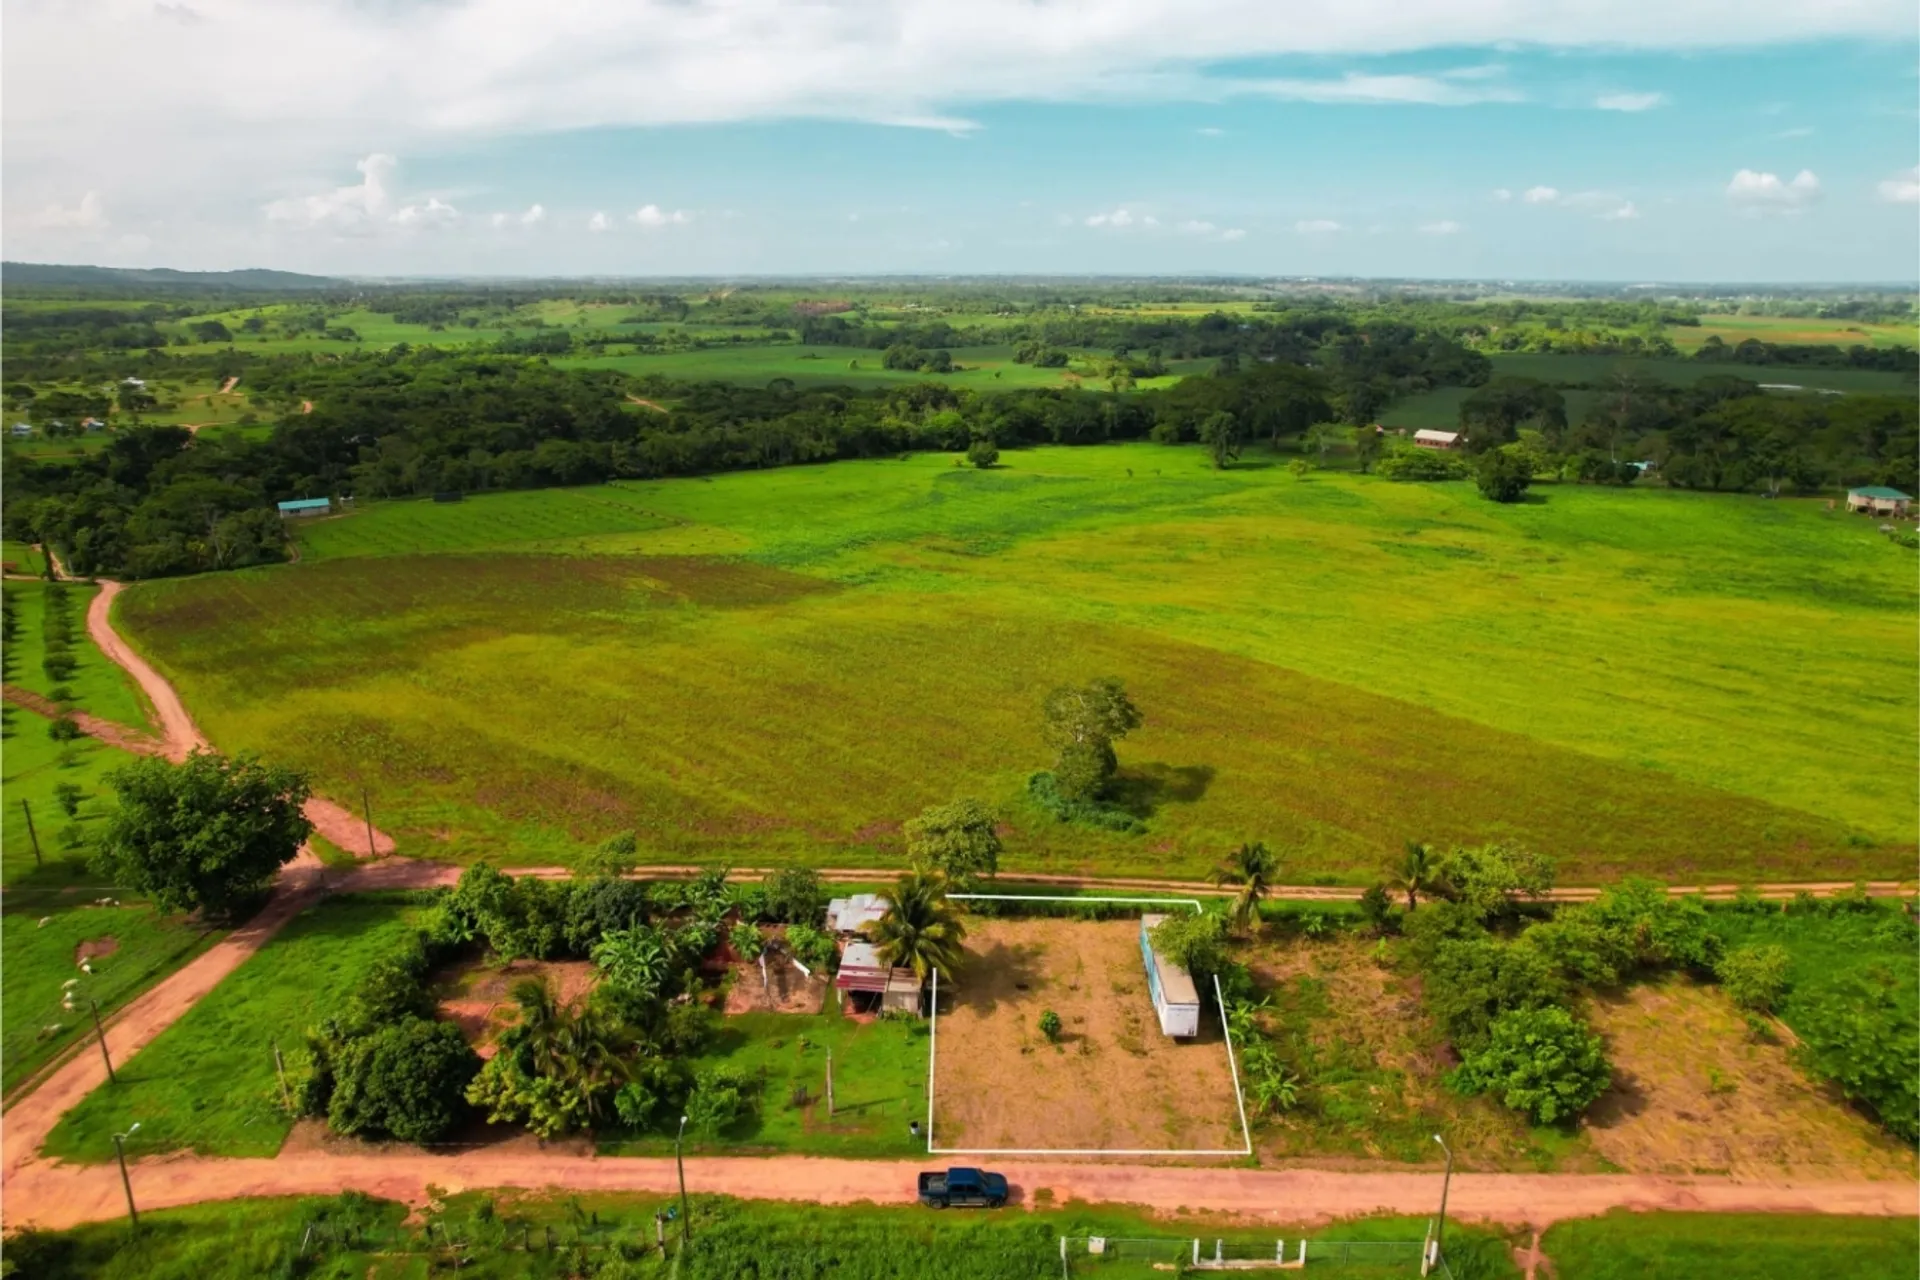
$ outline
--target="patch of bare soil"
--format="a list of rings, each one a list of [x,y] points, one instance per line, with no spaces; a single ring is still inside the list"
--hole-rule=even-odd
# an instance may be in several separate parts
[[[1234,1150],[1243,1144],[1226,1047],[1215,1016],[1203,1017],[1203,1035],[1187,1042],[1162,1035],[1148,990],[1135,921],[1084,922],[1038,921],[970,921],[966,964],[953,984],[942,983],[937,1035],[934,1130],[936,1143],[946,1147],[1051,1149]],[[1063,1029],[1057,1045],[1040,1033],[1039,1019],[1047,1009],[1059,1014]]]
[[[1755,1039],[1737,1008],[1716,988],[1676,978],[1640,985],[1592,1004],[1592,1023],[1606,1040],[1615,1084],[1587,1113],[1592,1146],[1614,1164],[1633,1173],[1721,1173],[1827,1179],[1914,1177],[1915,1156],[1837,1096],[1796,1069],[1784,1045]]]
[[[729,1016],[751,1013],[819,1014],[822,1010],[830,986],[824,974],[817,971],[810,977],[802,972],[785,956],[768,956],[764,976],[759,962],[736,962],[730,965],[724,1013]]]
[[[91,959],[107,956],[117,951],[119,944],[116,938],[110,934],[96,939],[84,940],[76,946],[74,960],[76,965]]]
[[[525,979],[543,980],[555,991],[562,1005],[583,999],[596,982],[590,961],[540,961],[520,960],[503,967],[484,962],[473,962],[440,974],[434,985],[441,1017],[456,1024],[483,1059],[492,1055],[500,1032],[517,1021],[517,1008],[510,993],[513,987]]]

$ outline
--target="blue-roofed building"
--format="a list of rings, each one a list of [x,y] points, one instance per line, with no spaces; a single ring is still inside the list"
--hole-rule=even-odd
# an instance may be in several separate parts
[[[1881,515],[1904,516],[1909,514],[1913,500],[1912,496],[1894,488],[1883,486],[1866,486],[1849,489],[1847,504],[1849,511]]]
[[[278,502],[279,513],[283,518],[317,516],[330,514],[332,510],[331,498],[322,497]]]

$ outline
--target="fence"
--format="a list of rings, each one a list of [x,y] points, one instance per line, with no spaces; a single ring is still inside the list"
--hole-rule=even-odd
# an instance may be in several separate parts
[[[1366,1241],[1311,1240],[1278,1238],[1271,1241],[1181,1238],[1060,1237],[1061,1275],[1069,1280],[1075,1275],[1123,1277],[1178,1270],[1193,1272],[1222,1271],[1305,1270],[1329,1280],[1342,1276],[1421,1276],[1422,1240]],[[1432,1264],[1423,1274],[1453,1280],[1453,1273],[1437,1250]]]
[[[669,1222],[664,1214],[651,1224],[653,1230],[600,1222],[597,1213],[561,1225],[537,1225],[505,1219],[452,1225],[430,1222],[418,1227],[319,1221],[307,1222],[296,1252],[299,1259],[318,1259],[335,1250],[383,1256],[424,1256],[456,1267],[481,1256],[523,1253],[569,1256],[583,1264],[589,1259],[616,1256],[629,1260],[661,1255],[668,1246],[677,1248],[678,1222]]]

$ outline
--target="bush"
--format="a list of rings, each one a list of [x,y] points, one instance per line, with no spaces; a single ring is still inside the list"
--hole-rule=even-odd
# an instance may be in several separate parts
[[[1728,996],[1742,1009],[1758,1012],[1771,1012],[1787,990],[1790,955],[1783,946],[1770,944],[1749,944],[1736,948],[1720,957],[1715,966],[1715,972]]]
[[[989,469],[997,463],[1000,452],[992,439],[981,437],[973,440],[967,451],[967,460],[977,469]]]
[[[764,883],[761,907],[765,918],[774,921],[796,924],[812,924],[820,919],[827,897],[818,874],[813,868],[794,867],[780,870]]]
[[[1920,1015],[1909,998],[1903,1000],[1891,974],[1884,972],[1846,975],[1793,995],[1793,1024],[1801,1042],[1799,1058],[1815,1075],[1834,1081],[1850,1099],[1871,1109],[1888,1129],[1910,1143],[1920,1139]]]
[[[1426,971],[1425,992],[1428,1005],[1463,1055],[1485,1044],[1493,1023],[1506,1013],[1532,1010],[1556,1003],[1564,996],[1564,987],[1546,960],[1531,948],[1484,938],[1468,940],[1448,940],[1439,944]]]
[[[1557,868],[1551,858],[1515,844],[1496,842],[1473,848],[1455,848],[1444,860],[1442,871],[1450,896],[1474,909],[1483,921],[1515,915],[1521,899],[1540,900],[1552,889]]]
[[[1475,470],[1475,479],[1480,493],[1491,501],[1507,504],[1521,502],[1532,479],[1532,460],[1520,449],[1514,446],[1505,446],[1483,454]]]
[[[812,971],[825,973],[837,954],[837,945],[833,936],[824,930],[808,924],[796,923],[788,927],[785,937],[788,950]]]
[[[743,1068],[719,1066],[700,1071],[685,1105],[690,1127],[703,1136],[711,1138],[754,1111],[760,1081],[757,1076]]]
[[[469,1113],[464,1093],[481,1068],[481,1061],[453,1023],[413,1018],[346,1042],[333,1054],[334,1087],[328,1109],[329,1127],[343,1135],[388,1135],[409,1143],[435,1142],[454,1129]]]
[[[79,804],[84,795],[83,790],[75,784],[63,781],[55,784],[53,789],[56,802],[68,817],[77,817]]]
[[[1375,473],[1389,480],[1405,482],[1441,481],[1463,479],[1469,474],[1468,465],[1463,459],[1448,451],[1411,447],[1406,447],[1392,451],[1375,466]]]
[[[1462,1093],[1490,1093],[1510,1108],[1526,1113],[1535,1124],[1561,1123],[1582,1113],[1612,1082],[1601,1040],[1565,1009],[1558,1005],[1505,1011],[1491,1023],[1485,1045],[1466,1056],[1451,1081]]]
[[[1028,795],[1033,802],[1057,821],[1128,834],[1145,832],[1145,825],[1124,809],[1094,800],[1072,799],[1061,791],[1055,773],[1042,770],[1029,776]]]
[[[1225,920],[1220,915],[1210,912],[1170,915],[1150,932],[1151,945],[1162,957],[1196,975],[1216,974],[1227,965]]]
[[[1039,1030],[1049,1042],[1058,1043],[1062,1030],[1062,1020],[1055,1010],[1048,1009],[1042,1013],[1038,1021]]]
[[[63,742],[77,740],[85,735],[75,720],[70,715],[62,715],[48,723],[48,735],[51,740]]]

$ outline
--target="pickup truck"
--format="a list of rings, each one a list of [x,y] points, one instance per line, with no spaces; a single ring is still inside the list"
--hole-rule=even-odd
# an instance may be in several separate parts
[[[942,1172],[924,1172],[918,1175],[918,1196],[921,1203],[931,1208],[964,1207],[997,1208],[1003,1206],[1008,1198],[1008,1183],[1003,1175],[966,1167],[955,1167]]]

